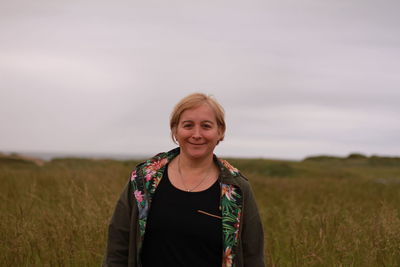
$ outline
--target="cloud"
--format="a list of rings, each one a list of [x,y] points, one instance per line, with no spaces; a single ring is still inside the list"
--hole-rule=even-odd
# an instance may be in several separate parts
[[[371,153],[394,153],[398,151],[400,80],[398,73],[400,67],[398,1],[388,1],[379,5],[374,1],[283,1],[217,2],[150,1],[142,2],[74,1],[59,3],[41,0],[40,4],[27,1],[7,2],[0,11],[0,115],[3,130],[0,141],[0,149],[97,152],[136,152],[140,155],[174,146],[169,139],[168,118],[174,104],[185,95],[197,91],[213,94],[227,110],[228,127],[227,138],[217,149],[221,154],[241,156],[301,157],[308,154],[328,152],[340,154],[356,151]]]

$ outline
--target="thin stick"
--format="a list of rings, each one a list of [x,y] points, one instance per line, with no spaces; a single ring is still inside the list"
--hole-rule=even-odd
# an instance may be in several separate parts
[[[222,217],[220,216],[215,215],[201,210],[197,210],[197,212],[207,215],[220,219],[222,219]]]

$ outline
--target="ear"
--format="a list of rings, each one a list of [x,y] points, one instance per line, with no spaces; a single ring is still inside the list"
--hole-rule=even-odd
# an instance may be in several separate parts
[[[224,138],[224,132],[222,128],[220,127],[218,127],[218,136],[219,134],[218,144],[221,140],[222,142]]]
[[[176,137],[176,134],[177,128],[175,127],[171,129],[171,136],[174,143],[179,145],[178,141]]]

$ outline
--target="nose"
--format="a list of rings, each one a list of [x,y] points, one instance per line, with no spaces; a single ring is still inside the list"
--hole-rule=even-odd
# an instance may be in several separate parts
[[[194,127],[192,137],[193,139],[197,140],[201,139],[202,135],[201,137],[201,129],[198,127]]]

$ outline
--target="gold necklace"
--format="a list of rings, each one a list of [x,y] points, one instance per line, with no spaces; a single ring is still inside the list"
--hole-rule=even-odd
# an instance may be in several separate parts
[[[185,189],[185,191],[190,192],[191,192],[201,185],[206,179],[208,176],[210,172],[210,171],[209,169],[209,173],[208,171],[205,177],[204,175],[204,177],[197,185],[190,189],[188,189],[185,183],[181,172],[180,163],[180,155],[178,158],[178,172],[183,185]]]

